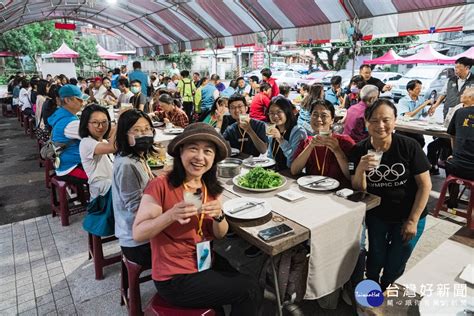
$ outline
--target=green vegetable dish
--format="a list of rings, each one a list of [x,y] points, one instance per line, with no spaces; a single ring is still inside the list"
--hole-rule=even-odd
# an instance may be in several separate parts
[[[283,180],[281,176],[276,172],[271,170],[267,170],[261,167],[256,167],[251,170],[246,174],[238,179],[238,184],[243,187],[255,189],[263,189],[279,187],[283,184]]]

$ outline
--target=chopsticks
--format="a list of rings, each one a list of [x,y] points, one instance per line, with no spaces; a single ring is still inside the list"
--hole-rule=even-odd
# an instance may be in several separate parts
[[[237,208],[230,211],[228,212],[231,214],[235,214],[248,209],[252,208],[256,206],[261,205],[265,203],[265,201],[261,201],[263,202],[254,203],[256,202],[248,202],[242,206]]]
[[[329,177],[324,177],[320,179],[319,179],[303,185],[303,187],[309,186],[313,186],[320,183],[325,182],[328,178]]]

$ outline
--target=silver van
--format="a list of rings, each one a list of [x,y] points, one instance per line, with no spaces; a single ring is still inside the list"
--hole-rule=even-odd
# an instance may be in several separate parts
[[[454,76],[454,66],[442,65],[422,65],[420,66],[416,66],[408,71],[403,77],[393,83],[393,86],[391,91],[395,102],[398,102],[399,99],[407,95],[408,93],[406,89],[407,83],[412,80],[417,79],[422,82],[422,90],[420,95],[424,96],[426,99],[430,98],[437,99],[438,96],[446,83],[450,77]]]

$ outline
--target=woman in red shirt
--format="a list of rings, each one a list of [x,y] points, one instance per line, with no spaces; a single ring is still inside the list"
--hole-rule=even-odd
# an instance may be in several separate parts
[[[301,141],[295,152],[293,161],[291,165],[291,172],[294,176],[298,174],[306,167],[306,173],[310,175],[321,175],[330,177],[337,180],[345,187],[351,187],[347,156],[351,150],[355,143],[348,135],[335,134],[331,132],[331,128],[334,121],[335,111],[334,107],[329,101],[320,99],[313,102],[310,107],[311,118],[310,122],[312,128],[315,132],[315,136],[308,136],[305,140]]]
[[[173,171],[152,180],[145,190],[133,227],[133,238],[138,241],[150,239],[152,254],[152,276],[159,295],[173,305],[192,308],[218,308],[224,305],[232,305],[232,315],[257,315],[263,293],[259,288],[257,281],[250,277],[234,271],[221,271],[212,265],[210,241],[215,238],[219,239],[224,237],[228,229],[228,224],[222,212],[221,195],[223,188],[217,180],[216,163],[230,155],[230,147],[223,137],[212,127],[205,123],[195,123],[188,126],[185,131],[170,142],[167,152],[174,157]]]

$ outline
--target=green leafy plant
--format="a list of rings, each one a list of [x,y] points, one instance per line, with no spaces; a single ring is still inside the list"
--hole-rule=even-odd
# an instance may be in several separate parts
[[[272,188],[277,187],[283,184],[283,179],[279,174],[272,170],[267,170],[261,167],[256,167],[251,170],[246,174],[244,176],[240,177],[238,182],[242,187],[260,189]]]

